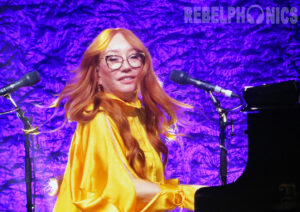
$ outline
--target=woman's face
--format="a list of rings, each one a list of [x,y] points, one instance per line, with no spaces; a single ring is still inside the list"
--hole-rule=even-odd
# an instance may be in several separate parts
[[[137,77],[143,69],[143,65],[139,67],[134,68],[140,64],[139,60],[136,60],[136,55],[137,51],[132,47],[121,33],[117,33],[112,39],[104,52],[101,56],[100,61],[98,75],[98,83],[103,86],[104,92],[111,93],[125,101],[130,101],[135,97],[137,88]],[[120,68],[118,68],[120,64],[122,64]],[[123,64],[122,62],[123,57]],[[130,63],[129,65],[128,60]]]

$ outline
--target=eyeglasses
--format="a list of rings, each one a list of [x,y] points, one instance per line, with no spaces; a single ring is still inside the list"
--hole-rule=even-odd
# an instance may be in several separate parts
[[[145,54],[142,52],[138,52],[130,55],[126,58],[129,65],[133,68],[139,68],[143,66],[145,62]],[[122,56],[116,55],[107,55],[106,57],[105,55],[105,60],[108,67],[112,70],[116,70],[120,69],[123,64],[124,60]]]

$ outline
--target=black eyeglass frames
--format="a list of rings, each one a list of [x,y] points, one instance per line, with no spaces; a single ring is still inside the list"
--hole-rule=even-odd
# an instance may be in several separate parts
[[[139,68],[143,66],[145,62],[145,53],[141,52],[135,52],[137,53],[130,54],[126,59],[129,65],[133,68]],[[104,57],[104,58],[108,67],[112,70],[116,70],[120,69],[124,62],[124,58],[122,56],[116,55],[108,55]],[[102,57],[101,59],[103,59]]]

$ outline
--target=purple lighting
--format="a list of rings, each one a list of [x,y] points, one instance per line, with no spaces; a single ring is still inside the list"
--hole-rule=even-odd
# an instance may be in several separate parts
[[[177,131],[186,135],[178,140],[182,143],[171,141],[166,142],[169,149],[169,161],[167,167],[166,178],[179,178],[182,184],[221,185],[219,177],[219,159],[220,155],[218,115],[207,93],[190,85],[178,85],[169,80],[170,72],[175,69],[184,71],[193,77],[241,94],[245,86],[253,86],[295,79],[299,81],[300,65],[300,51],[299,20],[294,20],[300,9],[300,1],[265,1],[259,5],[254,1],[240,2],[220,2],[217,6],[215,1],[159,1],[112,1],[72,1],[1,1],[0,2],[0,67],[1,73],[0,88],[18,79],[29,71],[39,71],[42,80],[33,87],[22,88],[12,94],[13,99],[25,112],[28,117],[33,117],[33,126],[39,126],[52,116],[54,109],[39,107],[35,105],[49,106],[55,99],[55,94],[60,92],[71,75],[70,71],[77,67],[85,50],[95,37],[104,29],[119,27],[130,29],[141,39],[151,54],[154,69],[168,94],[178,100],[196,107],[185,111]],[[0,115],[0,156],[2,160],[0,167],[0,211],[26,211],[26,186],[24,180],[24,139],[22,122],[17,118],[15,113]],[[67,163],[69,146],[77,123],[68,123],[63,129],[52,133],[41,133],[38,137],[34,136],[35,203],[36,211],[51,212],[56,199],[49,196],[46,187],[49,179],[63,174]],[[228,183],[234,182],[242,173],[247,162],[248,138],[244,132],[247,128],[246,114],[236,110],[228,114],[228,120],[234,119],[234,136],[231,136],[231,126],[226,129],[226,146],[228,150]],[[64,115],[62,107],[53,119],[42,127],[41,131],[50,131],[62,125]],[[238,105],[240,101],[216,94],[223,107],[230,108]],[[0,98],[0,113],[14,108],[6,98]]]

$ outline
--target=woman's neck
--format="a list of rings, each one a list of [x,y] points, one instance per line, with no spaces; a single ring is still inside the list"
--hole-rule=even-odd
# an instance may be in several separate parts
[[[126,102],[132,102],[137,96],[137,92],[133,92],[129,94],[123,94],[125,93],[120,94],[116,94],[111,92],[106,92],[111,94]]]

